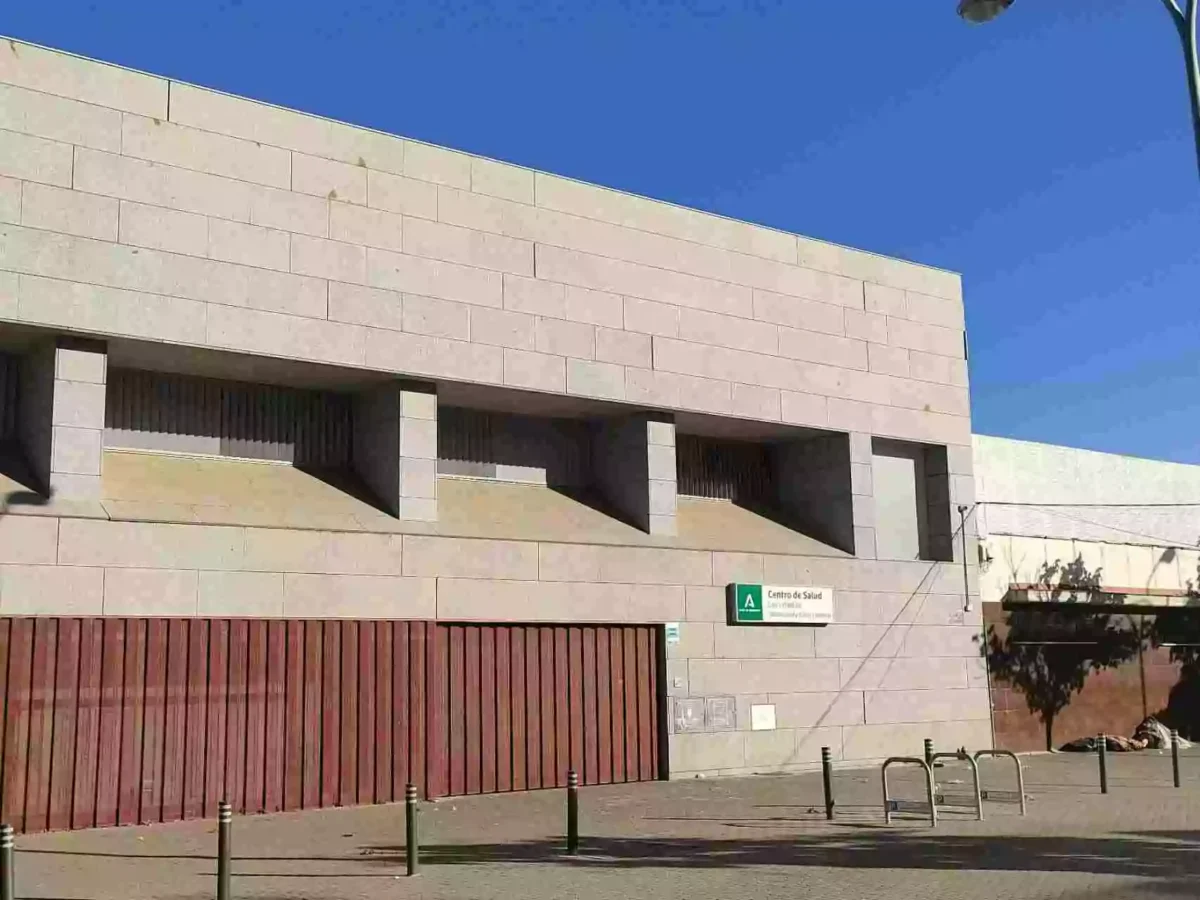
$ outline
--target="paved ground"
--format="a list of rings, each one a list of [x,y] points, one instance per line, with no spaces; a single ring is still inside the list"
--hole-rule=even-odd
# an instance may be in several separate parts
[[[1169,756],[1152,751],[1134,756],[1110,755],[1110,795],[1098,792],[1095,756],[1055,755],[1026,758],[1030,815],[1022,820],[1014,803],[989,802],[984,823],[963,812],[948,812],[935,832],[913,814],[889,827],[882,823],[878,770],[837,772],[838,821],[824,822],[820,775],[697,781],[585,789],[582,793],[583,857],[570,860],[562,856],[563,794],[556,792],[453,800],[422,807],[424,866],[419,878],[403,879],[403,808],[398,806],[242,818],[235,821],[235,896],[264,900],[384,898],[650,898],[656,900],[815,898],[838,900],[1110,898],[1194,898],[1200,896],[1200,752],[1186,757],[1184,789],[1171,788]],[[215,823],[205,822],[18,838],[17,897],[87,900],[212,897],[215,889]],[[949,802],[961,795],[967,770],[951,766],[938,771]],[[985,786],[1011,788],[1011,776],[997,764],[984,767]],[[898,777],[894,793],[914,801],[921,795],[919,781]]]

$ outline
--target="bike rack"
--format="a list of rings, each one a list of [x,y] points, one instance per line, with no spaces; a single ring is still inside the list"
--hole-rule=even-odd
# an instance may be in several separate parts
[[[939,760],[947,760],[951,759],[968,763],[972,770],[976,816],[977,820],[982,821],[984,817],[980,785],[979,768],[975,758],[965,752],[950,752],[934,753],[930,758],[931,764]]]
[[[1018,792],[1019,796],[1021,817],[1027,814],[1027,804],[1024,783],[1022,762],[1014,752],[1005,750],[980,750],[973,755],[976,762],[982,757],[1011,758],[1016,767]],[[981,795],[986,797],[986,791]]]
[[[888,792],[887,771],[892,764],[903,764],[920,766],[925,772],[930,815],[931,828],[937,826],[937,809],[935,801],[935,793],[934,780],[931,767],[924,759],[913,757],[889,757],[882,765],[881,774],[885,823],[892,824],[892,814]]]

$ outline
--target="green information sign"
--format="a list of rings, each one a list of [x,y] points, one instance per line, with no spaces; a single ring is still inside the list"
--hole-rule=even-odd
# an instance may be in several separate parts
[[[782,586],[733,583],[727,587],[730,610],[730,625],[818,625],[831,623],[834,619],[833,592],[830,588],[806,586]]]
[[[735,621],[740,622],[763,622],[763,593],[761,585],[737,584],[735,588]]]

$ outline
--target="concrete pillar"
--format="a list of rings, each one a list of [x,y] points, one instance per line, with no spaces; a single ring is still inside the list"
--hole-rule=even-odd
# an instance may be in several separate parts
[[[353,408],[353,460],[356,471],[392,514],[404,519],[437,521],[436,461],[437,455],[437,396],[433,386],[403,382],[390,382],[364,391],[355,397]]]
[[[858,558],[873,559],[877,558],[875,509],[873,475],[873,461],[872,436],[864,433],[851,433],[849,436],[852,492],[854,497],[854,526],[852,550]]]
[[[672,419],[660,415],[638,414],[633,416],[599,422],[593,442],[593,473],[596,485],[615,512],[640,529],[654,535],[673,536],[677,533],[676,517],[677,497],[675,445],[675,427]]]
[[[34,475],[53,500],[95,500],[100,499],[107,369],[107,352],[104,342],[63,337],[39,346],[26,354],[21,363],[18,431],[23,450]]]

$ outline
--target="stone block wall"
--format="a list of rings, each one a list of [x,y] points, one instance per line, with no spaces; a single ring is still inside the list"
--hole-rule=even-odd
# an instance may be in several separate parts
[[[949,746],[989,744],[986,692],[976,645],[979,612],[963,614],[962,569],[950,563],[877,561],[870,445],[875,436],[946,447],[950,502],[973,494],[961,281],[957,275],[395,137],[12,41],[0,42],[0,321],[57,335],[148,342],[332,366],[371,381],[458,383],[603,401],[613,422],[637,423],[638,495],[609,479],[651,533],[643,546],[608,546],[469,539],[403,520],[396,535],[0,515],[0,615],[214,615],[680,623],[680,643],[668,646],[668,693],[703,709],[699,728],[670,736],[672,772],[743,772],[814,764],[822,743],[857,761],[915,749],[926,734]],[[675,547],[672,415],[726,418],[840,433],[847,441],[853,558],[790,557]],[[369,438],[386,433],[394,454],[359,456],[359,468],[405,520],[436,516],[436,398],[392,387],[365,398]],[[725,625],[724,585],[734,580],[833,587],[838,624],[822,629],[738,629]],[[75,492],[99,485],[78,440],[46,450],[46,430],[102,428],[104,423],[68,421],[73,382],[105,383],[62,374],[60,358],[31,381],[39,420],[25,431],[52,484]],[[775,704],[777,729],[752,731],[750,706]],[[844,499],[847,473],[839,462],[837,494]],[[842,514],[835,527],[844,545],[848,524]]]
[[[4,42],[0,55],[0,319],[91,333],[226,349],[392,372],[404,376],[458,380],[937,443],[968,445],[970,432],[959,276],[491,161],[13,42]]]

